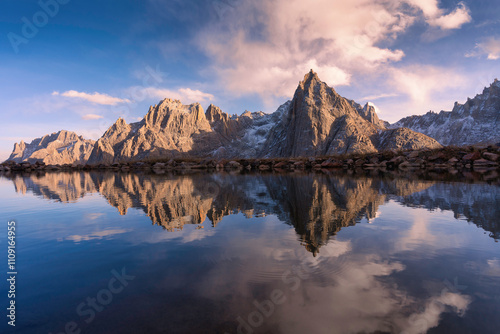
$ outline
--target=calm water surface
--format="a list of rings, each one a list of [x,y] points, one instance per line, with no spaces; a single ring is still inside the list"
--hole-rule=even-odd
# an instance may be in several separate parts
[[[460,182],[318,174],[263,174],[233,175],[229,174],[167,175],[97,173],[50,173],[43,175],[4,175],[0,177],[0,246],[4,255],[3,276],[6,276],[7,221],[15,220],[17,224],[16,328],[8,326],[3,312],[0,333],[401,333],[500,333],[500,188],[497,182]],[[2,279],[0,300],[3,311],[8,306],[7,283]]]

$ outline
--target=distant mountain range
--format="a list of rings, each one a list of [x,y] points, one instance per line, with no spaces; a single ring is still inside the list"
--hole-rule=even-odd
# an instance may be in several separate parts
[[[479,144],[493,144],[500,143],[500,82],[496,78],[493,83],[474,98],[469,98],[465,104],[460,104],[456,102],[451,112],[443,111],[439,113],[430,112],[421,116],[412,116],[404,118],[390,126],[395,128],[400,127],[405,127],[427,135],[435,139],[443,145],[447,146],[451,145],[460,146]]]
[[[204,111],[199,103],[184,105],[178,100],[164,99],[158,105],[152,106],[141,121],[128,124],[120,117],[97,142],[86,140],[71,132],[64,131],[36,139],[30,144],[16,144],[9,160],[34,162],[41,161],[51,164],[75,163],[106,164],[122,161],[140,160],[145,158],[208,157],[218,158],[301,157],[351,153],[372,153],[386,150],[439,148],[443,145],[463,145],[500,142],[499,122],[500,108],[500,84],[497,80],[480,95],[462,105],[456,103],[453,111],[407,117],[392,125],[379,119],[374,107],[368,103],[363,106],[341,96],[333,89],[319,79],[316,73],[311,70],[298,85],[292,100],[285,102],[275,113],[246,112],[239,116],[231,116],[212,104]]]
[[[213,104],[204,112],[200,104],[183,105],[180,101],[167,99],[150,108],[144,119],[137,123],[127,124],[120,118],[97,142],[89,160],[89,164],[108,163],[153,157],[177,157],[181,156],[198,157],[212,156],[228,158],[237,157],[287,157],[312,156],[359,152],[367,153],[396,148],[406,149],[435,148],[440,146],[436,141],[426,136],[407,129],[386,130],[376,115],[372,107],[367,106],[363,108],[339,95],[325,83],[320,81],[316,73],[311,70],[297,88],[293,99],[285,103],[274,114],[254,113],[247,112],[238,117],[231,117]]]
[[[34,139],[31,143],[27,144],[22,141],[14,145],[13,151],[8,159],[17,162],[28,162],[32,163],[39,161],[49,164],[82,164],[86,163],[94,147],[95,141],[84,138],[73,132],[63,130],[58,132],[38,138]]]

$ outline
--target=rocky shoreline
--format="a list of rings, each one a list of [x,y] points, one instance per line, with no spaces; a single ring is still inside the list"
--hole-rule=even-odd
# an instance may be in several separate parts
[[[485,148],[468,147],[464,148],[446,147],[441,149],[413,151],[391,151],[369,154],[355,154],[324,157],[263,159],[239,159],[227,160],[182,158],[165,160],[159,159],[144,161],[127,162],[108,164],[83,165],[79,164],[49,165],[38,161],[33,163],[27,162],[17,163],[10,160],[0,164],[0,172],[11,172],[93,170],[126,171],[149,171],[158,172],[176,170],[206,170],[219,171],[226,170],[283,171],[306,170],[341,169],[349,170],[355,169],[410,170],[447,171],[451,172],[463,170],[486,171],[500,169],[500,147],[489,146]]]

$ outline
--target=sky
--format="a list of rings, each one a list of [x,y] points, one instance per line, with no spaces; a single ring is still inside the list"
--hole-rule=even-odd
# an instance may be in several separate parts
[[[452,109],[455,101],[462,103],[479,93],[500,76],[500,7],[497,0],[376,0],[135,0],[2,0],[0,7],[0,161],[8,158],[15,142],[26,141],[64,129],[75,132],[87,138],[97,139],[121,116],[128,122],[139,121],[152,105],[167,97],[179,99],[185,104],[199,102],[206,109],[211,102],[230,114],[242,114],[245,110],[271,113],[292,97],[299,82],[311,68],[340,94],[361,104],[372,102],[377,108],[380,118],[392,122],[409,115]]]

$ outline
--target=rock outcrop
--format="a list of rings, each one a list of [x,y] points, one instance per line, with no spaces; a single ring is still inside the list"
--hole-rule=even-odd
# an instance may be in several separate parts
[[[42,138],[33,142],[29,148],[23,142],[15,146],[11,159],[17,162],[29,159],[40,159],[49,164],[79,163],[100,164],[109,164],[160,158],[247,158],[306,157],[353,153],[374,153],[387,150],[410,149],[432,149],[442,147],[439,143],[426,136],[408,129],[386,129],[387,123],[379,119],[374,106],[367,103],[364,107],[339,95],[335,90],[320,80],[316,73],[311,70],[299,84],[291,101],[287,101],[272,114],[245,111],[241,116],[227,114],[218,107],[211,104],[205,112],[199,103],[184,106],[179,100],[165,99],[151,108],[141,121],[128,124],[120,117],[94,145],[91,154],[89,148],[93,143],[66,131],[51,135],[51,139]],[[45,145],[47,141],[55,141],[49,146]],[[35,150],[40,151],[33,156]]]
[[[390,126],[391,128],[400,127],[406,127],[427,135],[435,139],[443,145],[450,145],[461,146],[479,144],[495,144],[500,143],[500,82],[496,78],[493,83],[474,98],[469,98],[465,104],[460,104],[456,102],[452,111],[443,111],[436,113],[431,111],[424,115],[420,116],[410,116],[402,119]]]
[[[441,145],[431,138],[407,129],[395,131],[385,130],[385,123],[378,119],[374,107],[368,104],[362,107],[353,101],[343,98],[332,88],[318,78],[317,74],[311,70],[299,84],[293,99],[284,113],[279,123],[273,128],[265,145],[266,150],[261,153],[266,157],[284,157],[315,156],[352,153],[371,153],[391,149],[410,149],[437,148]]]
[[[86,163],[92,151],[95,141],[86,139],[73,132],[63,130],[58,132],[35,139],[29,144],[22,142],[16,143],[12,152],[8,160],[13,161],[18,163],[23,162],[28,162],[33,163],[38,162],[42,162],[46,164],[82,164]]]
[[[274,119],[273,115],[267,115],[261,112],[246,112],[240,116],[230,116],[222,111],[218,106],[210,105],[205,113],[200,104],[183,105],[179,100],[165,99],[158,104],[150,108],[144,119],[139,122],[128,124],[121,118],[107,130],[103,136],[96,142],[94,149],[88,161],[89,164],[108,163],[123,161],[141,160],[146,158],[209,157],[215,157],[219,158],[241,156],[248,157],[257,155],[266,137]]]
[[[292,101],[286,102],[272,114],[246,112],[239,116],[231,116],[216,106],[210,104],[205,113],[199,104],[183,105],[180,101],[167,99],[150,108],[144,119],[137,123],[127,124],[121,118],[97,141],[88,162],[92,164],[103,163],[107,164],[123,161],[141,160],[149,158],[208,157],[222,158],[283,157],[313,156],[352,153],[369,153],[389,149],[400,149],[411,148],[416,149],[441,147],[438,143],[432,139],[409,130],[393,131],[387,132],[383,121],[379,120],[374,107],[368,104],[363,107],[342,97],[332,88],[318,78],[317,74],[311,70],[299,84]]]
[[[115,161],[125,161],[156,157],[192,156],[196,157],[202,155],[216,147],[220,146],[217,136],[214,136],[210,124],[206,118],[202,107],[198,104],[184,105],[178,100],[165,99],[157,105],[150,107],[148,113],[140,122],[128,124],[121,118],[114,123],[96,143],[88,163],[111,163]]]

